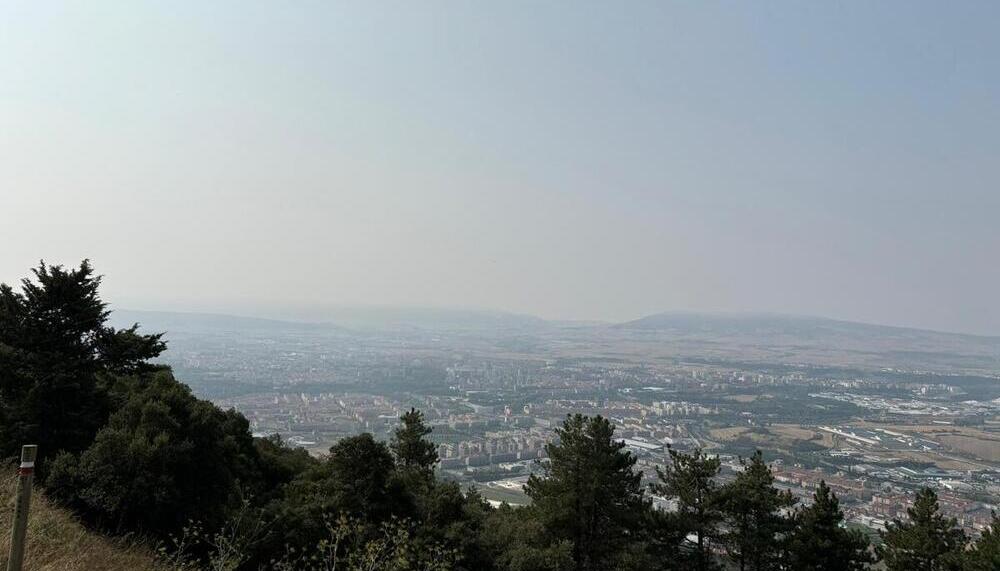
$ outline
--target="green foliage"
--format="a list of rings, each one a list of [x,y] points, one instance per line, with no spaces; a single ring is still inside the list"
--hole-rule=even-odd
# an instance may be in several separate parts
[[[252,549],[266,533],[266,525],[259,512],[248,499],[244,499],[239,509],[232,513],[224,525],[214,533],[207,533],[200,522],[190,522],[184,526],[179,534],[171,535],[169,544],[159,546],[158,557],[167,567],[176,571],[236,571],[249,561]]]
[[[386,444],[375,440],[369,433],[342,440],[332,447],[326,461],[299,466],[304,469],[284,486],[283,494],[271,502],[267,510],[272,524],[272,533],[263,552],[270,557],[287,546],[299,554],[311,550],[331,537],[330,518],[344,516],[354,522],[352,536],[357,540],[353,544],[381,541],[378,535],[382,525],[393,520],[408,522],[407,545],[418,552],[433,552],[444,546],[452,555],[450,568],[457,570],[489,569],[489,562],[480,547],[479,536],[489,508],[477,493],[463,494],[458,484],[437,482],[432,474],[411,479],[413,472],[398,465]],[[286,466],[292,458],[283,453]]]
[[[720,538],[719,526],[723,520],[722,498],[715,479],[721,469],[718,457],[709,458],[699,449],[688,455],[669,449],[671,464],[657,470],[659,482],[652,486],[653,492],[677,502],[677,513],[662,520],[660,536],[666,535],[666,544],[682,543],[673,562],[682,568],[702,571],[720,568],[711,554],[712,547]]]
[[[280,498],[283,494],[287,485],[293,481],[297,476],[310,470],[319,465],[319,460],[313,457],[303,448],[291,447],[286,444],[279,434],[254,439],[254,445],[257,451],[258,465],[261,476],[261,488],[258,492],[258,498],[266,501]]]
[[[395,489],[392,477],[395,467],[395,462],[386,444],[375,440],[370,433],[343,439],[330,449],[330,456],[327,463],[329,477],[325,482],[325,491],[339,511],[373,521],[381,521],[387,518],[393,509],[393,500],[400,496],[399,490]]]
[[[486,521],[482,541],[489,552],[497,569],[501,571],[566,571],[574,569],[573,546],[569,539],[549,541],[544,527],[533,508],[513,508],[504,503],[499,508],[490,513]]]
[[[110,414],[105,392],[98,380],[99,375],[143,372],[154,368],[146,362],[166,349],[159,335],[140,335],[136,326],[119,331],[105,324],[109,313],[97,292],[102,278],[95,275],[88,261],[84,260],[76,270],[42,264],[33,270],[33,279],[22,279],[19,293],[6,284],[0,284],[0,440],[0,454],[11,457],[25,443],[38,443],[42,457],[54,458],[59,451],[78,452],[87,447]],[[48,471],[39,472],[43,479]]]
[[[593,418],[577,414],[566,419],[562,427],[556,431],[558,440],[545,446],[550,462],[544,466],[544,476],[531,475],[524,491],[534,500],[535,511],[552,543],[568,541],[571,547],[575,571],[613,569],[635,542],[635,531],[649,505],[644,496],[641,484],[641,473],[634,470],[636,458],[624,449],[624,443],[613,439],[614,428],[607,419],[599,416]]]
[[[728,554],[741,570],[763,571],[780,569],[784,538],[791,530],[791,522],[782,511],[794,505],[795,501],[789,492],[780,492],[773,485],[774,478],[770,468],[763,460],[762,452],[758,451],[749,460],[741,459],[743,468],[734,481],[723,487],[724,507],[728,529],[725,539]]]
[[[395,430],[390,447],[400,467],[409,470],[415,470],[425,472],[432,472],[438,461],[437,446],[425,438],[433,430],[424,423],[422,412],[412,409],[401,417],[402,425]]]
[[[224,412],[210,403],[194,397],[186,386],[175,381],[169,371],[159,371],[138,377],[122,378],[115,390],[127,395],[123,404],[98,433],[91,445],[78,456],[63,452],[53,463],[49,485],[52,494],[73,506],[89,520],[101,527],[117,531],[137,530],[160,535],[176,532],[189,520],[199,520],[211,526],[221,525],[229,508],[237,503],[241,484],[253,487],[260,479],[256,466],[258,457],[245,418],[232,411]]]
[[[379,525],[374,533],[371,525],[361,520],[341,516],[326,522],[327,535],[314,545],[304,549],[289,548],[281,558],[271,561],[269,568],[280,571],[454,571],[457,556],[454,551],[440,545],[418,547],[414,541],[413,525],[409,521],[393,518]]]
[[[848,530],[843,527],[844,514],[840,508],[838,499],[822,480],[814,495],[814,500],[811,505],[798,511],[795,516],[796,529],[792,532],[788,545],[788,568],[792,571],[861,571],[875,561],[869,550],[869,541],[859,530]]]
[[[907,521],[893,520],[882,535],[883,542],[878,551],[888,571],[959,571],[963,564],[963,553],[966,543],[965,533],[957,527],[956,520],[941,515],[936,494],[931,488],[924,488],[918,492],[914,505],[907,510],[908,516]]]
[[[440,482],[432,480],[428,486],[419,486],[410,492],[415,495],[414,501],[416,508],[413,520],[416,525],[413,541],[418,548],[429,548],[437,545],[448,546],[456,554],[455,571],[478,571],[492,568],[492,559],[482,546],[481,538],[487,518],[492,509],[474,488],[464,493],[456,482]]]
[[[965,571],[995,571],[1000,569],[1000,517],[994,512],[990,526],[966,553]]]
[[[375,440],[372,435],[367,433],[341,440],[331,448],[329,456],[298,475],[286,485],[282,496],[268,505],[268,517],[274,524],[268,548],[273,551],[286,544],[302,549],[316,544],[328,534],[328,518],[342,514],[355,519],[379,524],[411,503],[394,477],[395,463],[386,444]],[[407,508],[405,515],[412,511]]]

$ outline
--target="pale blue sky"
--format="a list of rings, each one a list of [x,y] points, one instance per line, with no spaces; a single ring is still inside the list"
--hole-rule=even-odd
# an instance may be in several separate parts
[[[489,307],[555,318],[624,319],[670,309],[775,311],[1000,335],[1000,4],[993,2],[622,2],[282,2],[0,2],[0,282],[16,280],[39,258],[68,264],[88,256],[106,276],[106,297],[121,307],[246,311],[285,304],[390,304]]]

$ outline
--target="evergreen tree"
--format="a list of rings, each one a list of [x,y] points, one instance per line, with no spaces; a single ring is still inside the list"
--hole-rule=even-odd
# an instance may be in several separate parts
[[[501,571],[568,571],[573,569],[572,545],[569,540],[546,541],[545,530],[533,507],[524,507],[514,508],[505,503],[489,514],[484,528],[482,541],[491,554],[496,568]]]
[[[993,513],[992,523],[966,553],[965,571],[993,571],[1000,570],[1000,518],[997,514]]]
[[[331,476],[326,488],[338,510],[365,520],[382,521],[393,511],[393,496],[398,493],[392,487],[391,477],[395,469],[395,463],[388,448],[384,442],[376,441],[369,432],[360,435],[343,439],[331,447],[328,462]]]
[[[749,461],[741,459],[743,470],[734,481],[724,486],[725,510],[729,530],[725,539],[730,558],[738,564],[740,570],[763,571],[780,569],[784,538],[790,530],[790,521],[782,512],[796,502],[789,492],[781,492],[773,486],[774,479],[770,467],[764,463],[762,454],[758,449]]]
[[[670,536],[679,539],[683,544],[679,554],[679,561],[674,561],[682,568],[703,571],[720,567],[711,556],[712,543],[719,537],[719,526],[723,519],[721,496],[715,479],[720,469],[719,457],[709,458],[699,449],[688,455],[669,449],[671,464],[657,470],[659,482],[651,486],[654,492],[677,502],[677,511],[675,516],[668,519],[665,525]],[[693,535],[694,541],[688,538]]]
[[[444,546],[456,554],[455,571],[489,571],[497,566],[482,542],[484,526],[492,509],[475,488],[464,491],[457,482],[442,482],[432,480],[430,486],[425,489],[417,499],[417,527],[413,536],[413,544],[420,550],[425,550],[435,545]]]
[[[966,537],[954,518],[947,518],[940,514],[936,493],[931,488],[924,488],[918,492],[914,505],[907,510],[908,520],[904,522],[897,519],[890,523],[882,534],[883,542],[878,551],[888,571],[957,571],[961,569]]]
[[[230,509],[238,504],[241,491],[260,489],[259,458],[245,418],[234,411],[223,411],[211,403],[193,396],[187,386],[176,381],[169,371],[163,370],[139,377],[119,379],[111,393],[125,399],[88,448],[78,455],[63,452],[53,460],[48,485],[49,493],[74,507],[87,519],[102,528],[118,532],[139,531],[162,537],[178,531],[190,520],[198,520],[211,530],[222,524]]]
[[[135,326],[125,330],[117,330],[106,325],[109,312],[97,293],[102,278],[95,275],[88,261],[84,260],[76,270],[42,264],[33,270],[33,279],[22,279],[20,292],[5,284],[0,284],[0,419],[0,455],[15,455],[23,443],[38,443],[43,457],[54,458],[59,450],[79,452],[88,446],[111,412],[99,375],[107,373],[131,373],[154,368],[146,362],[162,352],[165,346],[158,335],[140,335]]]
[[[306,449],[292,446],[282,439],[278,433],[270,436],[254,439],[254,443],[259,459],[258,466],[261,473],[261,489],[256,497],[266,501],[280,498],[283,494],[287,485],[291,483],[297,476],[314,468],[319,464],[319,460],[310,455]]]
[[[301,549],[313,546],[327,536],[330,523],[343,515],[370,529],[374,533],[378,526],[393,516],[409,517],[412,513],[412,503],[402,491],[394,476],[395,463],[387,445],[377,440],[369,433],[342,439],[330,448],[330,454],[324,461],[302,473],[285,486],[284,497],[268,506],[268,519],[273,522],[269,549],[279,549],[284,544]]]
[[[866,537],[858,530],[847,530],[842,527],[844,516],[837,497],[822,480],[813,497],[814,501],[811,505],[798,511],[794,519],[795,527],[788,544],[788,568],[792,571],[861,571],[875,561],[868,549],[869,543]]]
[[[635,531],[648,506],[641,485],[641,473],[634,470],[636,458],[624,449],[624,443],[613,439],[614,428],[608,420],[600,416],[591,418],[577,414],[567,417],[562,427],[556,431],[558,440],[545,446],[550,462],[546,465],[542,476],[532,475],[524,489],[534,502],[534,509],[552,542],[568,541],[572,547],[573,570],[584,571],[613,569],[635,540]]]
[[[412,409],[401,416],[402,424],[394,432],[390,446],[399,467],[405,470],[414,471],[430,475],[439,459],[436,445],[425,438],[433,430],[425,424],[422,412]]]
[[[396,461],[396,481],[408,495],[405,505],[397,506],[397,514],[402,508],[413,509],[408,514],[418,526],[413,535],[413,543],[418,550],[425,550],[437,545],[452,549],[456,557],[455,570],[489,570],[493,565],[480,543],[481,531],[490,508],[474,488],[464,494],[458,483],[437,481],[434,476],[434,469],[438,461],[437,445],[426,438],[433,430],[425,424],[422,412],[412,409],[401,416],[402,423],[394,432],[390,444],[390,448]]]

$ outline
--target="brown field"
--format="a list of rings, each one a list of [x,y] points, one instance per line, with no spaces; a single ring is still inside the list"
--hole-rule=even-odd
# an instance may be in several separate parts
[[[898,453],[893,452],[895,456],[912,460],[918,462],[923,462],[932,463],[941,469],[948,470],[975,470],[985,467],[981,464],[956,458],[950,458],[939,454],[928,452],[912,452],[905,451]]]
[[[1000,462],[1000,433],[984,430],[979,428],[948,425],[901,425],[889,426],[872,423],[859,422],[854,424],[859,426],[880,428],[884,428],[898,432],[917,434],[940,443],[950,449],[951,453],[970,456],[974,458],[980,458],[989,462]],[[965,464],[965,466],[974,466],[978,464]],[[938,461],[939,466],[944,467],[942,463]],[[950,459],[953,464],[955,459]]]
[[[721,442],[728,442],[744,437],[750,438],[754,442],[766,446],[781,448],[793,448],[798,443],[805,441],[811,441],[827,447],[833,447],[833,440],[831,435],[808,428],[790,424],[777,424],[764,428],[752,428],[743,426],[713,429],[709,433],[712,438]]]
[[[28,540],[24,562],[24,571],[167,571],[167,568],[156,563],[152,549],[135,543],[104,537],[87,530],[68,513],[54,506],[36,489],[32,497],[27,536]],[[0,544],[0,562],[8,559],[9,542],[8,535],[12,522],[16,477],[5,473],[0,478],[0,492],[5,500],[0,505],[0,529],[5,534]]]
[[[778,425],[774,425],[769,428],[770,432],[787,439],[808,441],[813,440],[820,441],[820,433],[814,430],[795,425]]]
[[[718,428],[709,431],[710,436],[715,440],[724,441],[731,441],[738,438],[750,430],[750,427],[741,426],[736,427]]]
[[[851,424],[858,427],[871,428],[880,428],[902,433],[916,434],[942,444],[946,449],[938,452],[910,452],[901,454],[901,456],[924,462],[931,462],[943,469],[968,470],[981,469],[987,466],[975,459],[979,458],[986,462],[1000,463],[1000,433],[989,431],[974,427],[930,424],[912,425],[894,425],[860,421]]]
[[[931,437],[941,434],[946,434],[959,435],[977,438],[988,439],[996,439],[1000,440],[1000,433],[973,427],[949,425],[925,424],[902,425],[896,424],[885,424],[874,422],[858,421],[851,423],[851,425],[865,428],[880,428],[905,433],[920,434],[924,436]]]
[[[934,435],[934,439],[954,450],[963,453],[992,462],[1000,462],[1000,439],[976,437],[963,435],[946,434]]]
[[[834,435],[829,433],[823,433],[819,442],[818,443],[823,446],[829,448],[834,448],[836,445],[836,443]]]

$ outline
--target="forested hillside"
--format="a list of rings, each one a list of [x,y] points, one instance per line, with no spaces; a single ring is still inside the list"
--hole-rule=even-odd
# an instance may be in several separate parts
[[[878,559],[889,571],[933,570],[980,571],[1000,569],[1000,520],[975,543],[939,512],[933,490],[922,490],[907,519],[891,523],[876,550],[861,533],[845,529],[837,498],[824,484],[817,488],[813,504],[803,507],[775,487],[770,467],[759,452],[744,460],[744,469],[731,483],[718,482],[719,461],[700,452],[671,452],[671,463],[658,469],[656,485],[644,488],[635,459],[615,437],[613,425],[603,417],[569,416],[547,449],[549,460],[525,487],[532,506],[493,508],[475,492],[436,478],[437,452],[420,411],[406,412],[390,443],[365,433],[341,440],[321,459],[285,444],[279,437],[252,438],[246,418],[199,399],[166,368],[149,362],[166,349],[159,335],[107,326],[109,311],[99,295],[100,278],[85,261],[77,268],[41,265],[17,287],[0,286],[0,447],[4,458],[14,458],[23,443],[39,444],[41,459],[36,477],[48,496],[74,512],[91,529],[108,537],[127,537],[158,545],[162,566],[177,569],[564,571],[701,569],[780,570],[852,570],[869,568]],[[676,511],[654,510],[650,494],[674,500]],[[74,549],[63,536],[51,535],[49,550]]]

